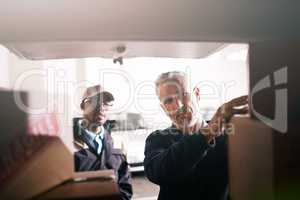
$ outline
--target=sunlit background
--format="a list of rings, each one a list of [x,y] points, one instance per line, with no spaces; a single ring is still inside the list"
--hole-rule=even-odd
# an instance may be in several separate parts
[[[130,58],[123,60],[123,65],[113,63],[112,59],[100,58],[68,59],[33,61],[22,59],[9,52],[5,47],[0,46],[0,64],[1,68],[0,81],[0,87],[29,91],[33,94],[38,93],[39,97],[42,101],[38,101],[37,108],[47,108],[46,111],[59,113],[65,119],[64,123],[70,125],[70,118],[81,115],[79,107],[83,91],[85,87],[97,84],[103,85],[105,89],[111,92],[115,97],[114,107],[111,113],[111,117],[124,113],[140,113],[146,126],[152,129],[165,128],[170,125],[170,122],[161,109],[157,98],[155,92],[154,82],[160,73],[171,71],[182,71],[187,73],[191,81],[190,86],[192,87],[196,85],[200,86],[200,91],[201,97],[200,102],[201,112],[205,120],[209,120],[212,116],[217,108],[223,103],[237,96],[248,94],[248,70],[247,59],[248,45],[244,44],[229,44],[205,58],[199,59],[169,58],[152,58],[148,57]]]

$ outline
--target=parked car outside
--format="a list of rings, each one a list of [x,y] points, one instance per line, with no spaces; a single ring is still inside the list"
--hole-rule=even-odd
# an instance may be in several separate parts
[[[148,127],[142,117],[139,113],[118,113],[120,114],[115,114],[109,117],[113,120],[112,136],[114,140],[114,146],[123,150],[124,153],[126,154],[128,163],[129,163],[131,172],[143,171],[144,170],[143,166],[145,142],[147,137],[153,130]]]

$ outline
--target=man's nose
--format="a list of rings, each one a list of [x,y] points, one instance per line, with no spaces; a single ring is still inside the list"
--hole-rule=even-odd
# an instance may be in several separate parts
[[[189,93],[185,93],[183,96],[183,98],[182,102],[183,106],[188,107],[189,106],[190,94]]]
[[[104,109],[106,109],[103,103],[99,103],[97,106],[96,111],[98,112],[102,112],[107,110]]]
[[[174,97],[173,106],[172,106],[174,111],[176,111],[182,107],[183,105],[182,99],[181,101],[178,97]]]

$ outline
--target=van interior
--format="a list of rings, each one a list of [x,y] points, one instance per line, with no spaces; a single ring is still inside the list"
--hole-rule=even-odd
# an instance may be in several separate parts
[[[294,1],[277,0],[272,3],[255,1],[250,2],[230,0],[220,2],[216,0],[147,2],[143,1],[119,2],[114,0],[109,2],[91,1],[87,2],[66,0],[62,2],[26,1],[27,2],[7,1],[0,3],[0,65],[1,127],[0,146],[0,197],[15,199],[89,199],[93,194],[88,192],[100,187],[104,188],[98,195],[99,199],[113,198],[117,191],[112,172],[104,171],[99,174],[93,172],[79,175],[74,172],[73,118],[82,116],[80,104],[84,90],[89,86],[100,84],[107,90],[114,94],[115,100],[108,118],[117,124],[112,130],[114,145],[126,154],[131,173],[135,200],[157,199],[159,187],[146,179],[143,165],[145,141],[148,135],[155,130],[169,127],[171,123],[160,106],[155,91],[155,81],[159,74],[170,71],[182,71],[188,75],[190,87],[200,86],[200,111],[205,121],[210,121],[219,106],[235,97],[249,95],[250,114],[246,116],[237,116],[232,119],[235,129],[235,134],[229,136],[229,191],[231,199],[298,199],[300,186],[300,170],[298,124],[300,111],[298,85],[300,41],[300,28],[295,26],[300,18],[298,10],[299,4]],[[84,180],[102,180],[97,185],[85,185]],[[75,188],[71,180],[82,185]],[[66,191],[73,191],[71,196],[66,196]]]

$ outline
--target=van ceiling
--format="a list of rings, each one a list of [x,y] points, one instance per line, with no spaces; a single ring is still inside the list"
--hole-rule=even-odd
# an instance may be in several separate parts
[[[68,56],[68,52],[53,52],[52,47],[54,50],[79,48],[73,52],[75,56],[80,52],[86,56],[96,56],[100,54],[94,50],[107,49],[108,41],[141,41],[136,44],[126,43],[129,49],[142,44],[148,45],[143,41],[170,41],[171,47],[173,42],[197,42],[206,41],[247,42],[255,40],[265,40],[289,38],[298,36],[296,18],[297,20],[299,1],[293,0],[254,1],[244,0],[163,0],[133,0],[127,1],[111,0],[107,1],[93,0],[53,0],[49,1],[43,0],[28,0],[24,1],[16,0],[1,0],[0,5],[0,43],[7,46],[25,57],[36,59],[59,57],[73,57],[73,53]],[[130,52],[134,55],[141,55],[142,48],[135,52]],[[45,45],[45,42],[51,42],[48,45],[37,47],[38,44]],[[115,43],[111,42],[110,49],[115,47]],[[151,52],[157,52],[158,48],[151,50]],[[109,52],[100,52],[107,56]],[[180,47],[174,51],[181,51]],[[42,50],[43,54],[36,50]],[[196,57],[202,57],[201,53]],[[151,54],[143,56],[151,56]]]
[[[20,43],[11,43],[6,45],[10,50],[20,57],[33,60],[49,59],[72,58],[98,57],[109,58],[116,58],[121,57],[125,58],[138,57],[162,57],[185,58],[204,58],[226,46],[224,43],[192,42],[124,42],[111,42],[106,41],[102,42],[42,42]]]

